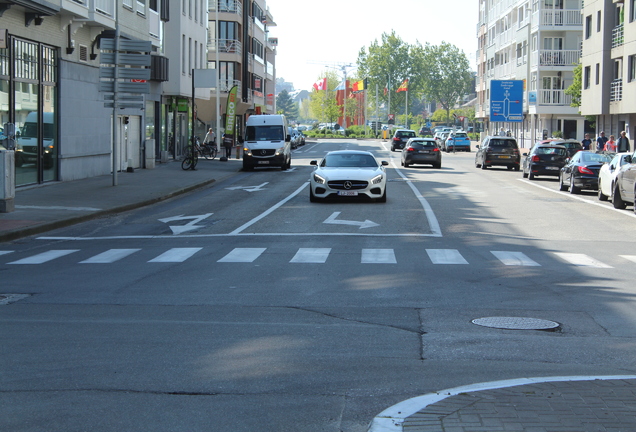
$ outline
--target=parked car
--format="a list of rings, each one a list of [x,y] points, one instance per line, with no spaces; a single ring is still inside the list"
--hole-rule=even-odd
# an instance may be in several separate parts
[[[315,159],[309,163],[316,167],[310,178],[310,201],[315,202],[326,197],[349,197],[366,196],[380,202],[386,202],[386,188],[387,176],[385,171],[386,161],[378,162],[371,152],[350,150],[328,152],[319,164]]]
[[[440,150],[445,151],[446,147],[445,148],[445,143],[447,138],[450,133],[449,131],[444,132],[442,131],[438,131],[434,136],[434,138],[437,142],[440,149]]]
[[[298,145],[300,146],[304,146],[306,143],[306,137],[303,132],[299,130],[299,140]]]
[[[391,142],[391,151],[395,151],[397,149],[403,149],[407,141],[411,138],[417,137],[415,131],[407,129],[398,129],[394,131],[394,133]]]
[[[436,168],[441,168],[442,154],[435,140],[431,138],[411,138],[406,144],[401,156],[401,165],[407,167],[412,164],[429,164]]]
[[[545,144],[537,144],[531,149],[530,153],[522,153],[525,157],[522,166],[523,178],[528,178],[532,181],[535,177],[542,176],[559,176],[561,168],[565,165],[568,157],[568,152],[565,146],[549,143]]]
[[[600,169],[603,164],[612,160],[612,155],[597,153],[590,151],[579,151],[572,156],[560,171],[559,182],[559,188],[562,192],[567,190],[572,194],[576,194],[583,190],[598,190],[598,178]]]
[[[428,135],[432,136],[433,134],[430,128],[425,126],[423,126],[419,129],[418,133],[420,137],[428,136]]]
[[[462,131],[456,131],[454,132],[450,132],[446,139],[444,147],[446,152],[455,151],[462,151],[471,152],[471,142],[466,132]]]
[[[629,204],[634,204],[634,213],[636,213],[636,186],[636,152],[628,158],[627,163],[622,166],[616,178],[614,189],[612,195],[612,201],[614,208],[623,209]]]
[[[569,157],[571,157],[577,152],[583,150],[583,146],[579,141],[572,139],[558,139],[553,138],[540,141],[539,144],[552,144],[561,145],[566,147]]]
[[[604,164],[599,171],[598,186],[598,199],[601,201],[607,201],[612,195],[614,189],[616,179],[622,167],[631,162],[631,153],[625,152],[615,154],[610,162]]]
[[[511,137],[495,136],[488,136],[483,140],[482,144],[477,146],[477,150],[475,158],[475,167],[483,169],[494,166],[505,166],[510,170],[515,169],[517,172],[520,168],[520,155],[516,139]]]

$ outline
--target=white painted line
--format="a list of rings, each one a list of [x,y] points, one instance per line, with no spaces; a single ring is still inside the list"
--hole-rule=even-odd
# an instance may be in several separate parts
[[[252,262],[258,258],[267,248],[235,248],[229,253],[225,256],[216,262],[235,262],[248,263]]]
[[[173,248],[147,262],[170,263],[183,262],[189,258],[197,252],[203,248]]]
[[[79,263],[97,263],[101,264],[112,263],[124,258],[142,249],[110,249],[110,250],[94,256]]]
[[[369,220],[361,221],[337,220],[337,218],[342,212],[334,212],[331,216],[326,219],[323,223],[328,224],[336,224],[349,225],[358,226],[359,229],[379,226],[380,225]]]
[[[362,249],[361,263],[366,264],[395,264],[397,263],[394,251],[393,249]]]
[[[621,255],[619,256],[628,260],[636,263],[636,255]]]
[[[15,252],[13,251],[0,251],[0,255],[4,255],[9,254]]]
[[[70,254],[80,250],[51,250],[46,252],[42,253],[26,258],[16,261],[7,264],[39,264],[47,262]]]
[[[325,263],[331,251],[331,248],[300,248],[290,262],[291,263]]]
[[[458,250],[454,249],[426,249],[426,251],[433,264],[468,264],[468,263],[459,252]]]
[[[492,254],[501,261],[504,265],[511,266],[539,266],[541,265],[528,257],[522,252],[500,251],[491,251]]]
[[[195,234],[174,236],[174,235],[115,236],[93,237],[37,237],[38,240],[52,240],[75,241],[107,240],[154,239],[159,240],[183,238],[203,238],[226,237],[243,236],[260,237],[283,237],[287,236],[292,237],[311,237],[320,236],[324,237],[337,236],[377,237],[415,238],[436,237],[440,237],[440,235],[428,233],[406,233],[402,234],[390,233],[379,233],[375,234],[354,232],[350,233],[288,233],[232,233],[210,234]]]
[[[304,189],[309,185],[309,181],[302,183],[302,186],[290,195],[261,214],[238,228],[231,232],[230,235],[236,235],[262,219],[280,207],[300,193]]]
[[[533,384],[552,382],[560,382],[606,380],[619,380],[636,379],[636,375],[620,375],[616,376],[563,376],[528,378],[523,378],[479,383],[452,388],[408,399],[390,407],[383,411],[375,417],[368,428],[368,432],[403,432],[402,425],[405,419],[422,410],[428,406],[450,397],[463,393],[497,389]]]
[[[636,217],[636,212],[619,209],[614,208],[611,204],[604,204],[600,202],[593,201],[574,195],[570,194],[566,192],[555,190],[528,180],[526,179],[516,179],[530,185],[552,192],[564,197],[570,198],[576,200],[592,205],[600,207],[607,210],[611,210],[630,217]]]
[[[601,268],[614,268],[591,257],[584,254],[570,253],[559,253],[555,252],[555,254],[564,260],[576,266],[584,267]]]

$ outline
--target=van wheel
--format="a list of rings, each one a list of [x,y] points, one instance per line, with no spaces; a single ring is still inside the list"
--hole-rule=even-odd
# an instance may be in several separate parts
[[[624,209],[626,208],[626,204],[621,197],[618,185],[614,188],[614,192],[612,198],[612,203],[614,208],[619,209]]]
[[[243,164],[243,171],[252,171],[253,169],[253,167],[246,164]]]

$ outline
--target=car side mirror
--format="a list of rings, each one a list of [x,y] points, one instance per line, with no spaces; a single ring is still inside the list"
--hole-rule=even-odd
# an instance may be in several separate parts
[[[476,148],[479,149],[480,147],[480,145],[476,145]]]
[[[381,165],[386,166],[387,166],[390,164],[386,161],[381,161]]]
[[[318,166],[317,165],[317,160],[312,160],[311,162],[310,160],[310,165]]]

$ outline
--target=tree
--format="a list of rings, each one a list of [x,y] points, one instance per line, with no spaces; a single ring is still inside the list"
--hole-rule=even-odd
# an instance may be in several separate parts
[[[317,80],[327,77],[327,89],[318,91],[313,89],[310,95],[310,110],[312,117],[317,119],[321,122],[335,123],[338,118],[341,114],[341,109],[337,104],[335,92],[335,88],[340,84],[340,79],[335,71],[326,71],[322,77],[318,77]]]
[[[277,113],[283,114],[291,120],[295,120],[298,116],[298,106],[291,98],[287,90],[282,90],[278,95],[276,101]]]
[[[570,106],[575,107],[580,107],[581,103],[582,76],[582,65],[579,61],[579,63],[573,70],[573,81],[571,85],[565,90],[565,94],[571,96],[572,100]]]
[[[422,69],[425,73],[424,84],[424,92],[429,99],[437,101],[447,113],[447,123],[450,117],[450,111],[463,96],[470,91],[470,87],[472,84],[472,75],[470,71],[469,62],[465,54],[455,46],[445,42],[438,46],[433,46],[428,44],[423,48],[422,53],[426,67]]]

